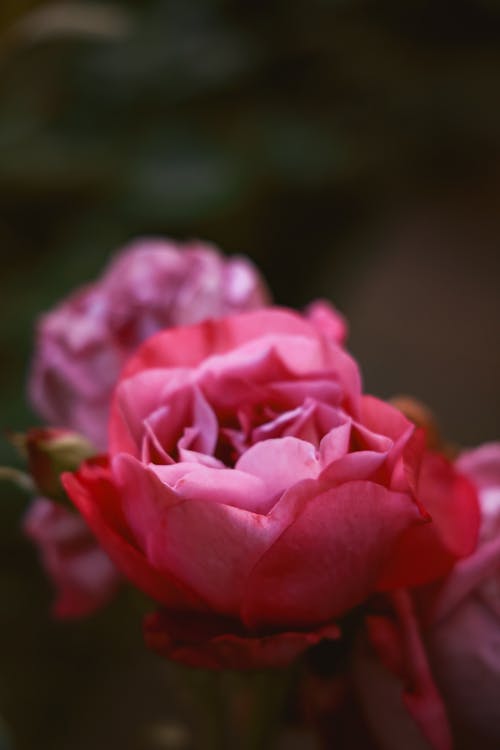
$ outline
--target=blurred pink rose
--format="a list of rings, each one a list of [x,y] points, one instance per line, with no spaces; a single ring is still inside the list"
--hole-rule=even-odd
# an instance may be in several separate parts
[[[496,748],[500,747],[500,443],[491,443],[461,454],[456,466],[477,485],[481,510],[481,522],[479,546],[474,555],[458,563],[440,591],[432,608],[431,625],[427,640],[432,666],[454,724],[474,738],[475,746]]]
[[[253,265],[245,258],[225,259],[213,246],[199,242],[180,245],[163,239],[144,239],[136,241],[119,253],[99,280],[73,293],[57,307],[42,317],[38,325],[35,352],[29,386],[30,397],[36,411],[50,424],[75,430],[90,439],[98,450],[105,450],[107,443],[107,430],[110,396],[124,362],[143,340],[162,328],[197,322],[203,319],[262,307],[268,302],[268,296],[264,283]]]
[[[500,744],[500,443],[491,443],[463,453],[456,462],[456,468],[474,484],[478,492],[481,515],[478,547],[472,555],[460,561],[438,587],[415,590],[413,598],[420,615],[420,624],[413,622],[413,645],[405,650],[405,643],[409,642],[411,628],[404,622],[401,628],[387,617],[370,618],[371,641],[387,669],[368,654],[357,663],[360,691],[371,724],[384,750],[401,747],[402,737],[410,750],[424,750],[427,745],[402,711],[401,690],[393,676],[399,676],[407,685],[411,674],[418,673],[418,664],[427,658],[454,730],[454,744],[434,744],[435,747],[480,748],[484,750],[495,750]],[[419,710],[410,710],[423,729],[434,724],[440,700],[428,671],[425,690],[420,692],[420,698],[425,693],[435,715],[418,716]]]
[[[43,498],[38,498],[31,504],[24,521],[24,531],[37,545],[45,568],[57,590],[57,596],[53,608],[54,615],[59,618],[81,617],[90,614],[109,601],[115,592],[120,580],[118,572],[106,553],[97,545],[94,537],[82,517],[59,503]]]

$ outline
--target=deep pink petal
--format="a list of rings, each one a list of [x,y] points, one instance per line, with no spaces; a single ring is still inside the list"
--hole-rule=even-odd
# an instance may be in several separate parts
[[[300,315],[284,309],[271,308],[224,318],[217,321],[210,319],[197,324],[160,332],[146,341],[129,361],[125,369],[124,378],[145,369],[162,367],[191,367],[199,365],[203,360],[215,354],[221,354],[254,339],[259,338],[270,333],[288,335],[315,335],[314,328]]]
[[[243,619],[251,627],[293,625],[301,628],[312,623],[326,622],[344,613],[361,602],[373,589],[382,566],[393,545],[403,530],[420,522],[420,513],[410,496],[390,491],[379,485],[369,482],[352,482],[333,488],[311,481],[298,488],[303,494],[300,510],[287,528],[257,564],[252,572],[245,596]],[[296,490],[292,489],[281,500],[273,511],[277,513],[291,501]]]
[[[152,471],[128,455],[115,458],[115,471],[119,476],[123,504],[135,537],[152,567],[162,572],[166,580],[182,581],[188,590],[196,591],[201,599],[209,601],[214,610],[226,615],[236,616],[239,611],[244,585],[252,568],[281,531],[283,522],[280,516],[271,518],[205,499],[186,499],[162,483]],[[206,469],[215,473],[222,470]]]
[[[447,459],[437,454],[427,453],[423,462],[417,490],[417,497],[430,516],[431,522],[426,525],[409,529],[403,533],[385,567],[379,583],[381,590],[402,586],[416,586],[433,581],[447,574],[459,558],[469,556],[476,548],[480,518],[476,491],[470,481],[458,473]]]
[[[188,586],[180,583],[172,576],[166,576],[154,568],[134,542],[134,538],[121,509],[121,499],[106,462],[87,461],[76,474],[63,474],[62,480],[68,495],[80,511],[102,546],[122,573],[141,590],[163,605],[174,609],[203,610],[207,607],[201,598],[190,591]]]

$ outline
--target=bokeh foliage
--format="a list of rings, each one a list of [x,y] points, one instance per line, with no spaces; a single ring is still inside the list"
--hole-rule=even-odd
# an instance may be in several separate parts
[[[2,0],[0,7],[0,354],[0,426],[19,429],[33,421],[24,397],[24,378],[31,347],[33,319],[76,285],[96,275],[113,250],[130,237],[146,233],[211,239],[229,252],[247,252],[263,268],[278,301],[296,306],[307,302],[322,279],[324,259],[335,257],[337,289],[346,266],[362,262],[362,254],[348,254],[349,238],[364,231],[374,217],[420,193],[497,179],[500,144],[500,108],[497,103],[500,74],[500,3],[490,0],[119,0],[76,0],[70,1]],[[18,523],[23,499],[9,491],[2,513],[2,549],[9,562],[0,579],[8,612],[2,623],[6,641],[17,630],[17,643],[1,652],[0,707],[14,727],[19,749],[108,748],[119,735],[123,748],[136,746],[123,728],[120,735],[103,708],[100,718],[82,713],[80,701],[88,700],[95,683],[116,690],[126,654],[135,648],[136,692],[110,702],[112,712],[127,704],[131,723],[153,661],[143,662],[137,635],[130,626],[118,640],[112,635],[123,606],[89,624],[53,630],[47,619],[48,594],[28,546],[22,546]],[[96,673],[87,667],[87,650],[103,661]],[[15,459],[5,441],[0,448],[1,462]],[[60,726],[61,714],[70,725]]]

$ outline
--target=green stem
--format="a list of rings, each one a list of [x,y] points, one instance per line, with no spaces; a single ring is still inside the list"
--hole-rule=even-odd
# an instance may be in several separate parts
[[[36,488],[31,476],[21,470],[10,467],[0,466],[0,481],[8,481],[16,485],[24,491],[31,493],[36,493]]]

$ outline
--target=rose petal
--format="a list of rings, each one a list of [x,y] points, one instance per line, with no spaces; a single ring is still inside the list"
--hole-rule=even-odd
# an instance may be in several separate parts
[[[88,461],[74,474],[63,474],[62,481],[69,496],[80,511],[97,538],[121,572],[139,588],[160,603],[172,608],[202,611],[207,608],[202,599],[191,592],[188,586],[175,580],[174,576],[166,576],[156,570],[134,543],[132,534],[122,513],[120,496],[112,478],[107,461],[101,459]]]
[[[289,335],[315,335],[313,326],[298,314],[284,309],[272,308],[232,316],[218,320],[207,320],[197,324],[160,332],[146,341],[129,361],[122,376],[127,377],[146,369],[162,367],[193,367],[214,354],[226,352],[249,341],[271,333]]]
[[[347,323],[344,317],[326,300],[318,299],[306,307],[305,312],[308,319],[321,333],[339,344],[344,344],[347,337],[348,329]]]
[[[137,374],[133,377],[121,380],[116,390],[111,409],[109,444],[109,451],[112,455],[122,452],[127,452],[138,457],[144,432],[144,420],[162,407],[166,406],[172,393],[184,389],[193,379],[192,370],[173,367],[172,369],[151,369]]]
[[[452,464],[441,455],[427,453],[423,462],[417,493],[418,499],[429,513],[432,521],[426,525],[409,529],[400,538],[381,576],[379,586],[381,590],[402,586],[415,586],[424,584],[443,576],[451,569],[458,559],[465,557],[473,552],[477,543],[479,524],[479,512],[476,489],[466,478],[456,472]]]
[[[258,477],[262,480],[267,490],[269,501],[277,500],[284,491],[301,480],[309,478],[314,478],[319,474],[320,466],[314,446],[307,442],[293,437],[285,437],[278,439],[271,439],[258,443],[251,447],[241,456],[236,465],[236,470]]]
[[[403,530],[419,522],[421,517],[418,509],[408,495],[393,492],[371,482],[352,482],[332,488],[311,480],[300,489],[304,495],[301,508],[296,517],[255,566],[248,584],[242,613],[244,622],[250,627],[294,625],[301,628],[312,623],[326,622],[344,613],[361,602],[373,589],[383,563],[392,546]],[[286,504],[292,501],[296,489],[292,488],[280,501],[273,512],[279,513]]]
[[[212,607],[222,614],[236,616],[239,610],[244,585],[251,569],[283,528],[281,517],[271,518],[205,499],[186,499],[162,483],[152,471],[130,456],[120,455],[114,459],[114,469],[120,478],[122,501],[134,533],[150,564],[165,575],[166,580],[182,581],[188,590],[196,592],[202,600],[210,601]],[[204,471],[217,473],[224,470],[206,469]]]

